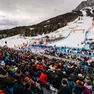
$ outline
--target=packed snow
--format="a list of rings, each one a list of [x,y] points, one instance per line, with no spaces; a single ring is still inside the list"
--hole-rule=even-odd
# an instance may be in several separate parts
[[[64,46],[73,47],[80,47],[80,48],[84,47],[85,43],[84,45],[85,37],[85,35],[88,30],[89,32],[87,38],[94,38],[94,26],[92,25],[93,23],[93,21],[91,17],[85,17],[87,16],[80,18],[82,20],[78,20],[76,19],[73,24],[73,22],[70,23],[65,27],[58,30],[57,30],[60,34],[60,31],[62,35],[65,36],[65,39],[61,40],[51,44],[50,45]],[[70,34],[66,39],[66,37],[70,32]]]
[[[6,46],[13,48],[15,47],[13,46],[18,46],[19,44],[19,47],[22,43],[26,43],[30,40],[29,36],[28,38],[21,37],[20,35],[16,35],[16,36],[5,38],[0,40],[0,46],[8,45]],[[7,41],[7,44],[5,44],[5,41]]]

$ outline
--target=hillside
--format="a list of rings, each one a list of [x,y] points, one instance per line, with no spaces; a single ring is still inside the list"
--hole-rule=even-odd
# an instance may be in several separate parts
[[[52,46],[57,45],[58,47],[65,46],[72,47],[85,48],[89,48],[89,47],[88,43],[92,43],[94,40],[94,15],[93,8],[91,7],[86,7],[84,8],[83,8],[79,11],[72,11],[72,12],[61,15],[47,20],[35,25],[31,26],[16,27],[12,29],[6,30],[2,30],[1,34],[7,34],[7,36],[10,38],[5,38],[0,40],[0,45],[3,46],[5,45],[5,41],[7,41],[7,46],[12,47],[16,47],[13,45],[16,45],[18,47],[23,47],[21,46],[25,43],[29,45],[30,43],[30,45],[35,43],[36,44],[40,44],[42,39],[43,42],[41,43],[45,45]],[[17,34],[27,36],[31,36],[29,37],[23,37],[19,36]],[[45,41],[45,37],[47,36],[46,40]],[[9,37],[10,36],[14,36],[13,37]],[[17,35],[17,36],[15,36],[13,35]],[[34,37],[31,37],[32,36]]]
[[[35,25],[29,26],[16,27],[11,29],[3,30],[0,31],[0,38],[8,37],[13,36],[19,34],[26,36],[35,36],[39,34],[44,34],[42,33],[46,34],[50,32],[52,32],[58,29],[67,25],[67,23],[72,21],[76,19],[79,15],[82,16],[82,12],[80,11],[76,11],[74,12],[75,11],[61,15],[58,16],[47,20]]]
[[[77,6],[78,7],[71,12],[57,16],[49,19],[37,24],[30,26],[23,26],[15,27],[11,29],[4,30],[0,30],[0,39],[7,37],[13,36],[19,34],[25,36],[33,36],[45,34],[56,31],[57,30],[60,28],[65,27],[63,26],[67,26],[68,23],[73,21],[80,16],[83,16],[83,12],[87,13],[86,14],[86,16],[94,17],[94,0],[89,0],[81,2],[81,4]]]
[[[66,46],[68,47],[72,47],[83,48],[83,47],[87,49],[91,47],[91,48],[94,47],[93,45],[91,46],[90,44],[90,47],[88,43],[90,43],[94,42],[94,22],[93,17],[86,16],[86,14],[83,10],[82,13],[83,11],[83,15],[81,18],[81,16],[77,18],[73,21],[68,23],[65,27],[60,28],[57,30],[53,32],[46,34],[39,35],[34,37],[22,37],[19,35],[14,36],[6,38],[1,39],[0,42],[0,46],[2,46],[6,45],[5,42],[6,40],[7,42],[7,46],[10,47],[17,48],[26,46],[23,44],[29,45],[34,44],[38,44],[36,45],[40,44],[41,40],[43,40],[43,44],[42,42],[43,45],[52,46],[56,45],[58,47]],[[46,42],[44,37],[46,36],[50,37],[49,38]],[[54,40],[49,40],[49,39],[53,39]]]

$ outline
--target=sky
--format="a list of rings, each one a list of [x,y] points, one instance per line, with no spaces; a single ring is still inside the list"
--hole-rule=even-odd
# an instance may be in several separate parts
[[[16,26],[30,25],[38,23],[44,20],[46,20],[52,17],[56,17],[55,16],[69,12],[76,8],[83,0],[0,0],[0,29],[4,29],[9,28]]]

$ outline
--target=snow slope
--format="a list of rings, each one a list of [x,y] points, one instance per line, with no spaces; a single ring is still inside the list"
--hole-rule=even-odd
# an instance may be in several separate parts
[[[63,40],[61,40],[51,44],[50,45],[64,46],[75,47],[80,47],[81,48],[85,46],[85,44],[83,44],[86,38],[86,34],[88,31],[87,38],[94,38],[94,27],[92,25],[93,21],[91,17],[87,17],[85,16],[79,19],[82,19],[80,20],[75,19],[77,20],[73,22],[68,24],[67,26],[56,31],[61,32],[63,33],[60,33],[66,37],[66,33],[67,35],[70,31],[71,33],[68,37]]]
[[[90,38],[94,39],[94,27],[93,27],[88,34],[87,38],[90,39]]]
[[[81,45],[81,42],[85,41],[84,40],[84,34],[78,33],[76,33],[72,32],[69,37],[65,39],[52,44],[53,45],[57,44],[55,45],[60,46],[65,46],[74,47],[78,47],[78,43],[80,47],[83,47],[83,45]]]
[[[83,17],[79,17],[73,21],[67,24],[68,25],[55,31],[48,34],[39,35],[34,37],[25,37],[27,38],[21,37],[18,35],[11,37],[3,39],[0,40],[0,46],[4,46],[5,45],[5,41],[7,41],[7,46],[10,47],[14,47],[14,45],[17,46],[19,45],[20,47],[23,43],[27,43],[27,41],[30,45],[34,40],[35,39],[40,38],[45,36],[49,36],[50,38],[54,38],[54,39],[59,37],[60,36],[66,37],[64,39],[56,41],[57,42],[50,42],[52,43],[48,44],[48,46],[50,45],[54,46],[52,45],[63,46],[74,47],[78,47],[80,48],[85,47],[85,39],[87,38],[91,39],[90,38],[94,39],[94,23],[92,19],[93,18],[88,16],[87,18],[85,11],[82,11],[84,16]]]
[[[29,38],[20,37],[20,35],[16,35],[16,36],[5,38],[0,40],[0,46],[4,46],[5,45],[5,41],[7,41],[7,46],[13,48],[14,48],[14,44],[16,46],[23,44],[21,43],[27,43],[28,42],[30,38],[28,37]]]

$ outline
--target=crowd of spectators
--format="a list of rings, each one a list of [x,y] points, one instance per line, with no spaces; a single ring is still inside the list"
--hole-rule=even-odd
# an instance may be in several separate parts
[[[47,57],[43,55],[34,54],[29,51],[24,51],[16,50],[8,48],[0,48],[0,94],[92,94],[93,90],[94,82],[94,77],[93,73],[94,73],[93,69],[94,67],[92,63],[94,63],[93,61],[90,63],[87,62],[89,58],[80,56],[79,58],[77,55],[62,55],[64,56],[62,57],[67,59],[65,60],[59,60],[59,59]],[[78,59],[75,62],[71,60],[70,61],[66,60],[70,58],[74,60],[74,59]],[[67,58],[66,57],[67,56]]]

